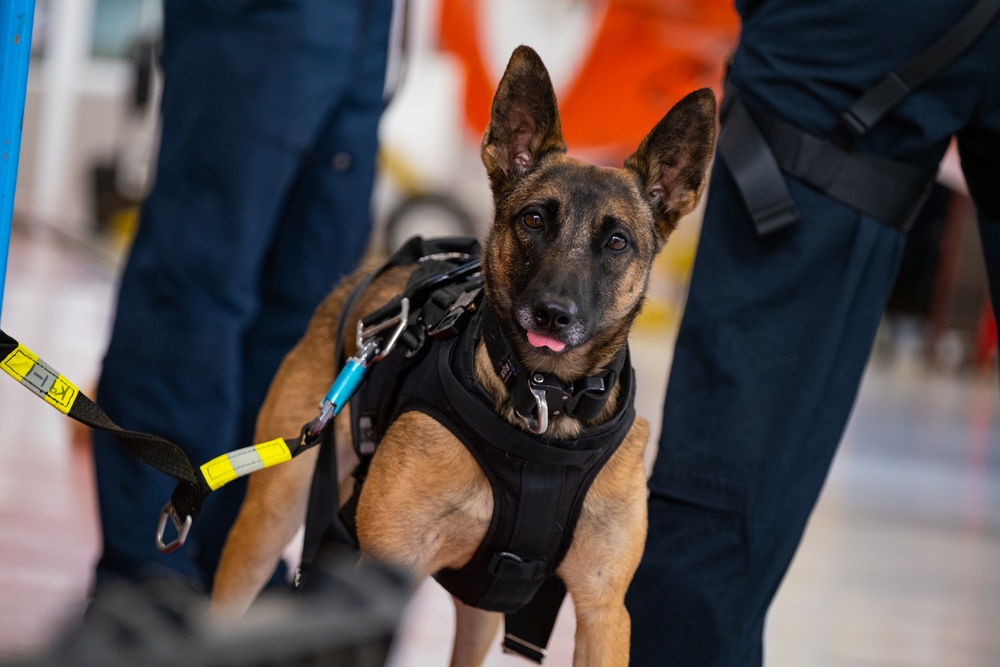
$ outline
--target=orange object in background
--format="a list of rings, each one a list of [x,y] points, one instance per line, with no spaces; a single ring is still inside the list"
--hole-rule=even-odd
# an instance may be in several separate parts
[[[696,88],[710,87],[720,94],[726,59],[736,43],[740,21],[729,0],[609,0],[591,48],[567,90],[560,95],[564,137],[571,148],[586,151],[591,159],[619,165],[673,104]],[[482,134],[488,122],[492,94],[497,84],[487,71],[478,38],[479,4],[476,0],[441,0],[441,48],[456,55],[466,66],[465,116],[469,127],[474,134]]]
[[[991,370],[998,354],[998,329],[996,320],[992,311],[992,306],[988,297],[985,297],[981,311],[977,329],[972,361],[973,365],[978,369]]]

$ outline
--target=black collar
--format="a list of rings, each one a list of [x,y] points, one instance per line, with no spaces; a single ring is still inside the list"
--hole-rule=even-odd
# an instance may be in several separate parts
[[[624,346],[612,361],[611,366],[596,375],[579,379],[569,386],[554,374],[536,371],[530,373],[524,368],[506,337],[488,301],[484,298],[479,319],[479,334],[484,340],[495,371],[505,385],[516,413],[533,433],[544,434],[551,418],[563,414],[585,421],[596,419],[603,411],[616,381],[620,376],[628,358],[628,345]]]

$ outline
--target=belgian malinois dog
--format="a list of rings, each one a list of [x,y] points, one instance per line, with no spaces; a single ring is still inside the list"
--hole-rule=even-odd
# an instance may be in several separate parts
[[[486,301],[524,369],[554,374],[567,383],[599,372],[625,348],[631,326],[641,308],[653,261],[681,217],[694,209],[704,188],[715,135],[715,96],[707,89],[687,95],[654,127],[620,169],[595,166],[567,157],[555,95],[547,70],[535,52],[524,45],[515,50],[497,90],[481,152],[494,196],[495,218],[483,246],[482,263]],[[459,568],[468,562],[484,539],[493,512],[494,494],[478,462],[451,432],[422,411],[404,412],[388,429],[373,458],[357,509],[357,531],[362,553],[409,570],[418,580],[447,568]],[[643,551],[647,525],[647,497],[643,456],[648,436],[648,422],[637,416],[586,492],[570,544],[556,571],[575,603],[577,626],[574,664],[604,667],[629,663],[630,620],[623,601]],[[304,520],[316,449],[311,449],[290,462],[252,474],[242,509],[228,539],[215,581],[213,608],[224,613],[242,613],[271,576],[282,551]],[[283,361],[259,415],[257,442],[294,433],[315,415],[317,401],[331,384],[336,326],[347,294],[361,279],[359,272],[337,287],[318,308],[302,340]],[[501,616],[456,601],[457,619],[452,665],[481,665]],[[515,429],[527,428],[510,405],[508,392],[480,339],[473,352],[474,379],[492,399],[497,413]],[[397,267],[378,277],[349,316],[352,323],[401,292],[412,267]],[[553,416],[545,436],[569,441],[615,412],[624,393],[614,386],[604,411],[588,423],[567,414]],[[353,466],[349,427],[343,414],[335,420],[341,472]]]

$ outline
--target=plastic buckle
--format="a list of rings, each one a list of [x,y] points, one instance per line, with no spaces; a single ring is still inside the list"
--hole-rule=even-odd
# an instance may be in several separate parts
[[[190,515],[186,515],[182,522],[172,503],[168,502],[161,512],[157,528],[155,540],[156,546],[160,552],[165,554],[173,552],[183,546],[189,533],[193,520]],[[163,540],[165,534],[167,519],[170,519],[177,533],[176,538],[170,542],[166,543]]]
[[[833,143],[846,150],[852,150],[860,138],[864,136],[869,130],[869,126],[850,109],[845,109],[839,116],[836,124],[829,136],[830,139]]]
[[[385,330],[395,327],[386,344],[375,353],[371,360],[376,362],[381,360],[390,353],[395,346],[400,336],[407,327],[409,314],[410,300],[406,297],[402,297],[399,304],[400,310],[398,314],[381,322],[365,328],[362,321],[358,320],[357,331],[357,345],[359,349],[364,348],[365,342]]]
[[[457,334],[460,328],[460,323],[466,315],[476,309],[476,300],[482,290],[479,286],[460,295],[452,305],[446,315],[432,328],[427,331],[428,335],[436,339],[444,339]]]

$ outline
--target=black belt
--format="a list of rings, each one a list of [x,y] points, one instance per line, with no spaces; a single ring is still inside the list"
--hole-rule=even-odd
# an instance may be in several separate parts
[[[914,90],[933,77],[979,39],[1000,11],[1000,0],[977,0],[965,15],[926,50],[905,66],[887,74],[841,114],[828,139],[816,137],[775,116],[757,109],[750,111],[733,89],[728,90],[721,114],[723,123],[718,146],[720,155],[732,174],[759,234],[763,236],[790,226],[800,219],[799,211],[782,176],[784,172],[836,199],[903,231],[910,229],[936,178],[936,173],[912,164],[853,151],[854,146],[876,123],[890,113]]]
[[[924,203],[936,178],[936,172],[911,164],[863,153],[850,152],[830,141],[813,136],[774,116],[757,111],[751,112],[733,91],[729,91],[722,111],[723,128],[719,138],[719,152],[735,179],[760,235],[765,235],[794,224],[801,217],[781,175],[782,171],[842,202],[902,231],[909,231]]]

